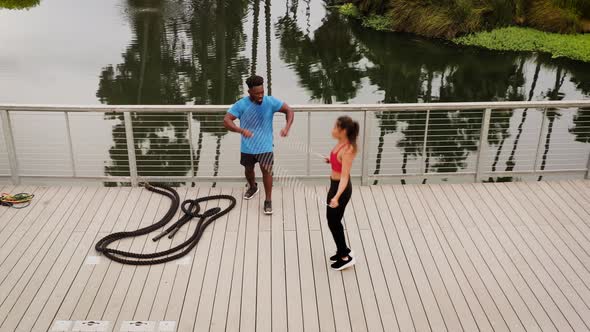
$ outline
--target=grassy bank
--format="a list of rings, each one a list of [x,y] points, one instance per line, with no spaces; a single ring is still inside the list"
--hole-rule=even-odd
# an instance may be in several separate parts
[[[452,28],[446,25],[452,25],[451,21],[444,12],[429,14],[430,20],[417,22],[412,25],[405,25],[401,30],[396,23],[400,19],[394,17],[392,11],[385,15],[363,15],[355,5],[349,3],[340,7],[340,13],[346,16],[359,19],[365,27],[380,31],[393,31],[408,32],[428,37],[444,38],[460,45],[484,47],[491,50],[545,52],[550,54],[554,57],[563,57],[586,62],[590,62],[590,34],[565,34],[544,32],[532,28],[518,27],[514,26],[497,28],[486,31],[473,22]],[[443,30],[448,32],[443,35],[439,33]],[[403,20],[409,20],[408,16]]]
[[[0,9],[4,8],[9,9],[26,9],[34,7],[40,4],[40,0],[0,0]]]
[[[482,47],[493,50],[525,51],[542,52],[550,53],[553,57],[563,57],[586,62],[590,62],[590,34],[567,35],[552,33],[548,33],[529,28],[510,27],[491,30],[488,32],[481,32],[453,39],[452,41],[458,44],[465,45]]]

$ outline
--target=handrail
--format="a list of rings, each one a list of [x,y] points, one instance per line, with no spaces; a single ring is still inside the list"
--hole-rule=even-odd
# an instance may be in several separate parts
[[[416,111],[439,110],[462,110],[489,109],[496,110],[526,108],[567,108],[590,107],[590,100],[562,100],[560,101],[512,101],[490,102],[472,102],[424,103],[377,104],[349,104],[291,105],[294,111],[299,112],[352,112],[375,111]],[[103,112],[110,113],[133,112],[218,112],[226,111],[231,105],[65,105],[23,104],[0,104],[0,110],[13,111],[74,112]]]
[[[330,113],[334,112],[349,113],[357,113],[362,128],[359,142],[362,154],[359,161],[361,166],[360,174],[354,173],[352,177],[360,177],[362,184],[368,184],[369,178],[421,178],[446,176],[473,176],[478,182],[489,176],[506,176],[519,174],[536,175],[559,173],[566,174],[583,174],[587,180],[590,176],[590,152],[587,165],[579,165],[579,160],[572,167],[572,163],[562,165],[560,169],[545,169],[545,159],[549,150],[549,140],[543,143],[545,136],[549,137],[556,115],[548,115],[550,110],[574,111],[581,108],[590,110],[590,100],[562,100],[560,101],[535,101],[531,102],[515,101],[488,102],[397,104],[347,104],[315,105],[292,105],[293,110],[307,117],[307,134],[306,145],[301,151],[305,154],[302,165],[305,170],[304,174],[292,177],[310,179],[318,178],[311,169],[311,156],[317,154],[311,150],[312,139],[311,118],[315,112]],[[128,182],[137,185],[139,178],[151,181],[158,179],[167,179],[171,181],[185,181],[208,180],[214,181],[237,180],[242,178],[236,175],[222,176],[197,175],[198,168],[194,154],[193,130],[191,119],[199,113],[225,113],[230,106],[226,105],[60,105],[0,104],[0,112],[2,123],[2,135],[6,150],[6,156],[12,182],[16,184],[20,182],[20,177],[37,178],[57,178],[69,176],[56,175],[48,176],[36,173],[28,174],[20,169],[19,158],[27,159],[29,154],[26,150],[20,154],[16,148],[10,114],[16,115],[20,112],[33,112],[64,113],[68,159],[72,169],[72,178]],[[117,151],[127,150],[120,156],[127,155],[128,159],[129,176],[108,175],[102,176],[76,174],[77,167],[84,171],[84,165],[78,165],[73,146],[69,118],[69,113],[89,113],[87,112],[112,113],[123,115],[121,123],[125,137],[123,146],[118,146]],[[142,114],[159,113],[186,114],[188,144],[190,148],[190,174],[167,176],[150,175],[153,171],[143,164],[143,174],[138,174],[139,162],[135,154],[135,134],[143,132],[147,127],[141,125],[134,129],[131,113]],[[374,174],[369,174],[370,150],[376,136],[370,135],[375,129],[371,122],[380,121],[377,117],[369,117],[369,113],[388,112],[427,112],[424,128],[410,130],[411,134],[406,137],[417,137],[422,143],[422,148],[415,146],[420,152],[420,162],[419,169],[402,169],[402,173],[390,174],[376,166]],[[537,109],[542,111],[542,120],[540,126],[535,128],[536,144],[523,147],[519,151],[533,150],[537,153],[525,157],[534,159],[530,165],[532,169],[524,171],[512,169],[504,171],[494,169],[486,171],[490,158],[490,144],[487,139],[491,132],[492,112],[503,110],[522,110],[524,123],[526,109]],[[440,129],[437,124],[430,125],[429,120],[434,111],[476,111],[480,111],[482,116],[479,128],[466,129],[478,136],[478,140],[470,139],[472,148],[471,152],[476,152],[475,169],[452,173],[445,173],[444,166],[439,166],[439,170],[430,171],[428,166],[429,147],[438,140],[444,140],[436,135]],[[384,129],[388,124],[381,124],[380,148],[382,153]],[[377,155],[376,160],[384,163],[391,158]],[[495,154],[494,168],[501,153],[500,148]],[[199,135],[205,127],[210,132],[213,127],[200,125]],[[557,155],[553,160],[564,160],[561,155]],[[538,162],[544,150],[543,163]],[[168,159],[181,158],[176,156],[167,155]],[[47,167],[53,163],[45,158]],[[437,144],[438,152],[445,151]],[[404,154],[405,162],[407,162],[408,154]],[[201,145],[201,137],[198,142],[199,150]],[[563,154],[568,150],[557,150]],[[590,128],[583,124],[581,128]],[[513,158],[515,149],[509,158]],[[551,122],[546,119],[552,117]],[[419,136],[423,130],[423,137]]]

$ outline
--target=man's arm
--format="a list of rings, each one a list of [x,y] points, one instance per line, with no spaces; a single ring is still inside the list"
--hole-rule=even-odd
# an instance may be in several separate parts
[[[252,137],[252,133],[248,130],[239,127],[233,122],[238,118],[230,113],[226,113],[225,117],[224,118],[224,127],[229,130],[233,132],[240,133],[240,134],[245,136],[246,137]]]
[[[288,136],[288,134],[292,125],[294,118],[294,113],[287,103],[283,103],[283,104],[279,112],[284,113],[286,116],[286,123],[285,127],[281,130],[281,136],[284,137]]]

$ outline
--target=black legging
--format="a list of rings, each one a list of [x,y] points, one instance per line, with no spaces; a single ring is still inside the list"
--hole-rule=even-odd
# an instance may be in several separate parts
[[[342,219],[343,218],[345,209],[351,197],[352,191],[352,185],[349,179],[347,187],[341,195],[339,199],[339,205],[335,208],[328,206],[327,209],[327,218],[329,227],[337,247],[337,255],[341,257],[347,256],[351,250],[347,247]],[[328,205],[337,192],[340,181],[331,179],[331,183],[327,198]]]

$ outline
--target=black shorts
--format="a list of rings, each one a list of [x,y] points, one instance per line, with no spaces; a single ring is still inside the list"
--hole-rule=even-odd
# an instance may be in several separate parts
[[[266,152],[268,153],[254,154],[241,153],[240,164],[246,167],[253,166],[258,163],[262,166],[272,166],[274,163],[274,156],[273,152]]]

